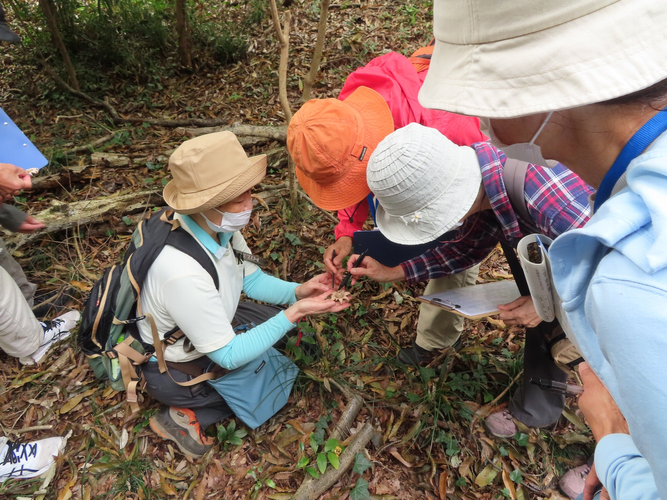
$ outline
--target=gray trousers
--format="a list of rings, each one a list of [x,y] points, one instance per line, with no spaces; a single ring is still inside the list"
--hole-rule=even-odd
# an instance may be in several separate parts
[[[567,381],[568,375],[556,366],[547,343],[547,338],[558,325],[557,321],[549,323],[543,322],[534,328],[526,328],[526,334],[524,350],[524,371],[522,383],[516,391],[509,403],[508,407],[513,417],[528,426],[536,428],[548,426],[557,422],[564,408],[564,395],[549,392],[530,382],[531,378],[543,378],[563,382]]]
[[[34,306],[34,296],[37,285],[29,282],[21,266],[16,261],[6,247],[4,241],[0,237],[0,266],[6,270],[16,283],[30,307]]]
[[[164,405],[174,407],[191,409],[195,414],[200,425],[204,430],[211,425],[229,418],[233,413],[220,394],[209,384],[205,382],[189,387],[179,385],[173,381],[172,377],[179,382],[189,381],[194,377],[173,369],[168,370],[171,376],[166,373],[162,374],[159,372],[158,363],[150,361],[142,365],[142,369],[146,382],[146,391],[155,399]],[[266,321],[280,312],[283,309],[277,306],[258,304],[247,302],[241,302],[238,307],[234,319],[234,324],[254,323],[258,325]],[[206,355],[196,361],[204,370],[212,362]]]

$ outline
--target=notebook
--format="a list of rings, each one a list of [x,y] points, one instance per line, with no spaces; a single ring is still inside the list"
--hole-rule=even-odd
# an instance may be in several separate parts
[[[514,280],[506,280],[482,284],[448,290],[440,293],[417,297],[422,301],[442,308],[470,319],[477,319],[494,315],[500,312],[496,306],[509,303],[519,298],[520,293]]]

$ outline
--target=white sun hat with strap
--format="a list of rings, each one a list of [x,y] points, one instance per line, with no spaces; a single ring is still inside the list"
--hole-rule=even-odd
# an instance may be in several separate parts
[[[376,224],[385,236],[393,242],[406,245],[414,245],[431,242],[457,225],[470,209],[476,199],[480,189],[482,177],[476,153],[472,148],[456,145],[437,130],[413,123],[394,132],[381,141],[371,156],[367,169],[367,181],[379,204],[376,213]]]
[[[419,94],[419,101],[424,107],[489,118],[509,118],[575,107],[605,101],[641,90],[667,78],[667,0],[434,0],[434,32],[436,43],[428,74]]]

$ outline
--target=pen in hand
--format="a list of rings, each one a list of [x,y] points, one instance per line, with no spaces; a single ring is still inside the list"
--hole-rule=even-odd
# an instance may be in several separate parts
[[[339,291],[345,287],[349,285],[352,275],[349,270],[345,275],[342,282],[338,289]],[[359,256],[354,263],[353,268],[359,267],[367,254],[368,250],[364,250]]]
[[[565,383],[547,379],[535,378],[531,378],[530,382],[538,386],[542,389],[547,391],[559,393],[567,395],[581,395],[584,391],[583,387],[578,385],[570,384]]]

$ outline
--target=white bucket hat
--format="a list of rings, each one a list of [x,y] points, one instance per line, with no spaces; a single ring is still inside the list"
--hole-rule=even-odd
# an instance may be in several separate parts
[[[370,158],[367,169],[367,183],[379,203],[376,214],[376,225],[388,239],[398,244],[413,245],[431,242],[454,227],[469,211],[479,193],[482,177],[476,153],[472,148],[456,145],[437,130],[416,123],[412,123],[392,133],[380,142]]]
[[[667,0],[510,0],[434,0],[434,32],[436,43],[428,74],[419,94],[419,101],[424,107],[489,118],[510,118],[575,107],[600,102],[639,91],[667,78]]]

